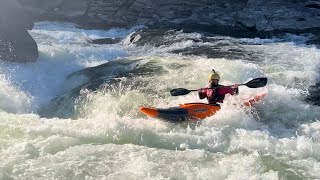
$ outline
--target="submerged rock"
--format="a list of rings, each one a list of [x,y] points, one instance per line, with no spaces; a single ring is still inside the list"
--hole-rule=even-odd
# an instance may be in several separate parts
[[[117,38],[102,38],[100,39],[95,39],[89,40],[89,43],[94,44],[114,44],[118,43],[123,39]]]
[[[76,119],[82,116],[81,112],[85,111],[86,106],[82,105],[90,101],[90,94],[101,91],[104,92],[114,88],[115,89],[121,89],[116,86],[124,86],[129,88],[129,90],[139,88],[140,91],[144,85],[149,82],[133,82],[134,77],[146,75],[150,76],[154,73],[158,73],[164,71],[159,67],[155,66],[151,63],[140,63],[139,59],[137,60],[121,59],[119,60],[110,62],[94,67],[87,68],[70,74],[67,78],[65,82],[66,89],[62,90],[64,92],[55,98],[48,104],[40,108],[38,112],[41,117],[51,118],[55,117],[64,118],[69,118]]]
[[[307,97],[306,96],[306,101],[312,103],[312,104],[320,106],[320,63],[317,68],[318,72],[317,83],[309,87],[308,92],[309,90]]]
[[[309,87],[309,94],[306,99],[307,101],[312,103],[313,104],[320,106],[320,83],[316,83],[315,85]]]
[[[311,44],[318,46],[316,47],[320,47],[320,33],[319,35],[312,37],[306,41],[306,44],[311,45],[313,45]]]
[[[218,37],[214,34],[204,33],[205,35],[198,33],[194,34],[189,34],[188,31],[193,32],[192,29],[183,30],[177,30],[162,28],[163,29],[150,28],[142,29],[131,34],[123,41],[124,45],[128,45],[132,44],[140,46],[148,45],[154,47],[170,47],[177,45],[176,47],[169,50],[170,52],[185,55],[192,55],[205,56],[209,58],[217,58],[236,59],[253,60],[257,61],[258,57],[257,52],[252,52],[247,49],[242,48],[240,45],[241,42],[237,43],[232,41],[226,37]],[[184,43],[188,41],[189,46],[185,47],[178,44],[180,43]]]

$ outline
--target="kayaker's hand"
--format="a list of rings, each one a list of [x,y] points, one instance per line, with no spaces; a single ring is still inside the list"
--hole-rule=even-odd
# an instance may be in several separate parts
[[[239,83],[238,85],[237,83],[233,85],[233,88],[238,88],[239,87]]]
[[[198,93],[201,93],[202,92],[202,88],[200,88],[199,90],[198,88]]]

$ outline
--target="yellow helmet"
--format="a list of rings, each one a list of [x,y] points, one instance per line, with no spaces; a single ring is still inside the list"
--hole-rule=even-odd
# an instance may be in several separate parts
[[[209,81],[214,80],[220,80],[220,78],[219,74],[218,74],[213,70],[212,69],[213,72],[209,75],[208,79]]]

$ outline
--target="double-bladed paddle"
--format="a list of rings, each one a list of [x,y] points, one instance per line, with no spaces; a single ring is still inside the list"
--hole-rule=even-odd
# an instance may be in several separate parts
[[[243,84],[239,84],[239,86],[244,85],[250,88],[255,88],[264,87],[267,83],[268,79],[264,77],[260,78],[256,78],[251,80],[246,83]],[[199,91],[197,90],[190,90],[182,88],[178,88],[170,90],[170,94],[173,96],[177,96],[184,95],[188,94],[193,91]],[[214,89],[213,87],[212,89]]]

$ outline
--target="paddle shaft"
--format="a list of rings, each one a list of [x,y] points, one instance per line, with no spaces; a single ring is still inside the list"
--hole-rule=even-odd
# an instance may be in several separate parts
[[[223,87],[232,87],[235,85],[229,85],[227,86],[214,87],[208,88],[200,88],[203,89],[217,89]],[[241,86],[246,84],[238,84],[238,86]],[[191,91],[199,91],[197,90],[193,89],[195,90],[188,90]]]
[[[238,84],[238,86],[242,86],[244,85],[250,88],[257,88],[262,87],[266,85],[268,80],[266,79],[268,78],[256,78],[251,80],[246,83],[242,84]],[[182,88],[178,88],[170,90],[170,92],[172,96],[176,96],[185,95],[193,91],[199,91],[197,90],[190,90]],[[202,88],[205,89],[216,89],[221,87],[214,87],[212,88]],[[231,85],[229,86],[222,86],[225,87],[232,87],[235,85]]]

